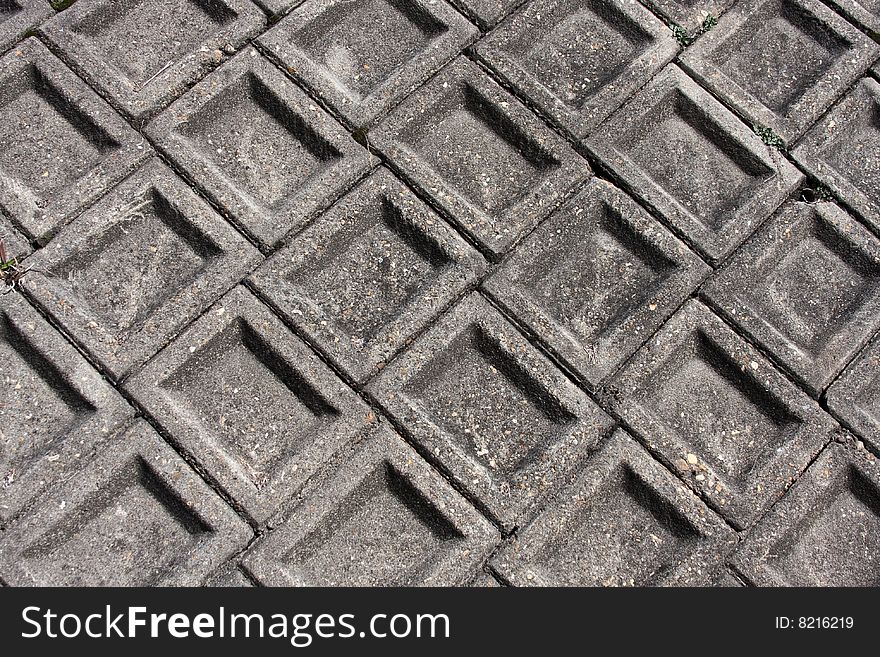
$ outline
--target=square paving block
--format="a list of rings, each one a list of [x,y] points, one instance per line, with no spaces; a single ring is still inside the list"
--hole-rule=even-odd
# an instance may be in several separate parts
[[[538,0],[527,5],[480,42],[476,48],[477,54],[510,84],[518,89],[574,138],[583,138],[678,54],[679,47],[668,27],[641,5],[623,0]]]
[[[486,30],[490,29],[515,8],[519,5],[523,4],[525,0],[452,0],[452,3],[461,11],[472,20],[478,24],[481,29]]]
[[[682,55],[681,63],[703,83],[757,125],[769,127],[787,143],[794,142],[880,55],[880,46],[818,0],[743,0],[723,14],[717,25]]]
[[[20,262],[28,255],[32,252],[32,248],[24,237],[14,227],[5,215],[0,210],[0,237],[3,241],[6,251],[7,258],[15,258]]]
[[[383,427],[366,439],[331,473],[309,491],[292,510],[285,523],[266,537],[244,560],[244,566],[261,583],[272,586],[451,586],[466,584],[500,540],[497,530],[428,465],[398,436]]]
[[[826,396],[828,407],[838,418],[857,433],[880,453],[880,336],[844,371],[841,376],[829,389]]]
[[[97,446],[116,431],[135,414],[123,399],[53,327],[16,292],[0,296],[0,438],[0,528],[4,527],[30,503],[67,478],[92,456]]]
[[[783,376],[760,353],[699,302],[692,301],[679,311],[612,381],[605,392],[608,407],[614,409],[651,450],[714,508],[740,529],[749,526],[773,504],[830,439],[836,424],[816,403]]]
[[[474,293],[461,302],[389,366],[369,387],[370,392],[443,470],[448,472],[504,526],[511,529],[527,517],[539,500],[559,483],[610,429],[611,420],[479,294]]]
[[[835,8],[851,21],[862,26],[867,31],[874,34],[876,39],[880,34],[880,4],[875,0],[828,0],[828,4]]]
[[[288,322],[299,328],[310,342],[319,346],[338,366],[360,382],[376,373],[391,357],[469,287],[485,269],[485,260],[433,211],[385,169],[379,169],[262,266],[251,278],[259,293],[266,296]]]
[[[25,586],[197,586],[212,571],[246,545],[254,533],[145,422],[140,421],[116,439],[100,457],[88,463],[74,478],[45,494],[38,511],[4,532],[0,541],[0,573],[9,584]]]
[[[60,227],[134,169],[153,152],[148,143],[135,131],[104,101],[81,81],[37,40],[33,37],[7,53],[0,61],[0,165],[0,206],[31,239],[47,241]]]
[[[28,292],[115,378],[119,379],[152,356],[209,305],[246,275],[261,260],[261,254],[158,159],[152,160],[59,233],[53,241],[25,263],[36,268],[26,279]]]
[[[367,406],[256,298],[241,286],[227,294],[126,384],[126,388],[182,449],[193,457],[258,524],[266,521],[297,493],[302,484],[330,457],[375,419]]]
[[[551,131],[522,105],[471,62],[461,57],[405,101],[369,135],[370,143],[382,151],[403,174],[427,194],[468,234],[496,257],[504,253],[526,232],[535,226],[555,208],[575,186],[590,175],[589,165],[566,142]]]
[[[793,154],[795,159],[808,171],[830,187],[837,195],[848,203],[876,232],[880,233],[880,82],[866,77],[858,83],[799,143]]]
[[[718,18],[731,6],[737,1],[735,0],[645,0],[646,4],[670,22],[683,28],[688,34],[693,35],[701,28],[708,17]]]
[[[280,71],[252,48],[248,48],[200,82],[149,125],[146,131],[164,152],[235,221],[266,246],[274,246],[290,231],[300,228],[317,213],[330,204],[369,169],[368,154],[348,133]]]
[[[41,28],[41,32],[62,54],[78,74],[98,90],[123,112],[138,122],[145,121],[225,59],[227,51],[231,52],[257,33],[265,23],[264,13],[248,0],[79,0]]]
[[[493,558],[492,566],[514,586],[631,586],[704,585],[736,542],[734,532],[623,430],[618,430],[532,523],[525,527],[514,541]]]
[[[667,219],[673,228],[714,264],[724,259],[765,220],[804,178],[777,150],[768,147],[730,112],[676,67],[670,65],[607,121],[586,142],[587,148],[615,172],[631,190]]]
[[[0,0],[0,53],[15,44],[23,35],[53,15],[52,8],[46,0]]]
[[[480,32],[444,0],[312,0],[296,8],[275,27],[260,38],[260,43],[282,63],[288,72],[313,90],[354,127],[360,128],[396,104],[443,65],[476,39]]]
[[[536,334],[591,390],[597,387],[659,328],[712,270],[622,191],[605,181],[597,179],[534,231],[484,286],[488,293]]]
[[[880,328],[880,241],[833,203],[810,204],[791,202],[784,206],[724,268],[705,286],[704,293],[725,315],[765,348],[815,396],[823,390]]]
[[[880,586],[880,465],[874,460],[866,458],[865,452],[833,443],[795,484],[781,502],[768,513],[745,540],[734,556],[733,566],[757,586]]]

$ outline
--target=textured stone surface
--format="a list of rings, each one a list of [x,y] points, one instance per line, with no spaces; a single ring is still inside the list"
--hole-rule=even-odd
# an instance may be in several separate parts
[[[735,0],[645,0],[646,4],[670,22],[681,27],[691,36],[696,34],[710,16],[716,19],[737,1]]]
[[[254,273],[254,286],[280,310],[286,320],[297,327],[355,379],[362,380],[378,372],[392,356],[470,285],[485,268],[485,260],[392,174],[381,168]]]
[[[330,203],[368,169],[368,154],[326,113],[253,48],[248,48],[193,88],[148,126],[147,132],[165,153],[247,232],[266,245],[275,245],[290,231],[300,228],[319,211]]]
[[[682,56],[682,63],[701,81],[758,125],[770,128],[785,141],[792,142],[850,85],[880,56],[880,47],[828,7],[817,0],[743,0],[726,12],[716,26]]]
[[[477,37],[479,31],[443,0],[315,0],[302,4],[290,13],[275,27],[260,39],[260,43],[280,61],[289,73],[317,92],[330,106],[356,128],[367,124],[398,102]]]
[[[239,286],[220,300],[125,386],[173,439],[218,481],[219,485],[257,522],[264,522],[284,505],[325,461],[375,419],[371,411],[322,362],[247,290]]]
[[[198,585],[210,571],[241,548],[252,538],[252,531],[145,422],[140,422],[113,441],[112,448],[86,465],[78,477],[47,493],[36,513],[4,532],[0,541],[0,575],[12,585],[75,586],[115,586]]]
[[[596,179],[528,237],[524,244],[485,285],[487,291],[538,336],[591,388],[596,387],[639,347],[691,293],[711,269],[636,204],[627,195],[606,181]]]
[[[13,45],[23,35],[53,15],[52,9],[46,0],[0,0],[0,53]]]
[[[803,177],[776,149],[769,148],[730,112],[676,67],[671,64],[587,140],[586,147],[615,172],[639,196],[666,218],[680,234],[713,263],[724,259],[778,206]]]
[[[748,527],[773,503],[828,442],[834,423],[817,405],[779,373],[757,350],[751,347],[699,302],[688,302],[633,359],[605,390],[609,404],[660,458],[711,505],[738,527]]]
[[[496,24],[506,15],[519,5],[523,4],[525,0],[452,0],[453,4],[457,6],[463,13],[474,21],[483,29],[488,29]]]
[[[387,156],[416,186],[430,194],[464,231],[495,256],[502,254],[520,237],[550,212],[590,171],[587,162],[467,59],[458,59],[402,104],[370,134],[370,142]]]
[[[829,389],[826,395],[827,404],[832,413],[880,452],[880,337],[859,355]]]
[[[633,93],[642,86],[677,54],[679,48],[669,29],[640,4],[619,0],[539,0],[528,4],[481,42],[475,50],[484,61],[575,138],[583,138]]]
[[[428,454],[450,472],[465,489],[481,500],[499,521],[510,528],[525,518],[540,497],[546,494],[577,465],[583,456],[610,427],[610,419],[582,392],[575,387],[508,322],[476,292],[460,303],[369,386],[370,392]]]
[[[705,585],[714,567],[710,564],[720,564],[735,542],[733,531],[668,472],[648,455],[627,433],[619,429],[580,472],[578,477],[508,546],[493,559],[493,566],[514,585],[533,586],[622,586]]]
[[[106,104],[38,41],[32,38],[11,49],[0,61],[0,142],[4,145],[0,153],[0,205],[13,221],[33,239],[46,240],[77,213],[130,172],[153,151],[148,144]]]
[[[260,260],[260,253],[164,165],[154,158],[65,229],[46,247],[25,263],[37,270],[27,278],[28,290],[65,330],[76,338],[112,376],[119,378],[150,358],[215,299],[245,276]]]
[[[828,4],[835,8],[852,22],[862,26],[867,31],[876,35],[880,35],[880,7],[875,0],[829,0]]]
[[[706,295],[732,321],[770,352],[814,395],[825,388],[880,327],[880,241],[833,203],[810,204],[790,202],[778,212],[708,285]]]
[[[399,437],[387,429],[380,429],[361,443],[340,467],[306,493],[282,526],[264,539],[245,559],[245,567],[262,583],[276,586],[333,585],[378,586],[446,586],[467,583],[500,539],[497,531],[462,498]]]
[[[764,586],[877,586],[880,581],[880,465],[862,451],[833,444],[810,468],[785,497],[762,521],[744,541],[734,558],[734,566],[754,584]]]
[[[134,412],[123,399],[18,293],[0,296],[0,439],[0,528],[4,526],[28,504],[42,499],[62,481],[71,477],[80,465],[91,457],[99,446],[133,416]]]

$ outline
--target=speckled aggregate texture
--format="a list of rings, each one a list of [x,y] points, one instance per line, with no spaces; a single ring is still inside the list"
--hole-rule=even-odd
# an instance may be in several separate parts
[[[880,565],[880,42],[877,3],[864,0],[77,0],[56,11],[44,0],[0,0],[0,549],[0,585],[223,586],[879,586]]]

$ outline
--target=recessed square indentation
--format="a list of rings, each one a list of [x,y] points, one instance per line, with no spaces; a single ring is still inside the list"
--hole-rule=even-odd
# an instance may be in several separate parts
[[[876,340],[867,347],[860,356],[853,361],[844,372],[830,387],[826,396],[828,406],[839,419],[855,431],[867,442],[876,447],[880,446],[880,341]]]
[[[257,523],[265,522],[299,492],[305,481],[324,465],[327,459],[358,436],[375,418],[363,402],[262,304],[241,286],[227,294],[126,384],[132,394],[193,459],[200,463]]]
[[[429,191],[461,227],[495,255],[504,252],[527,230],[552,210],[568,189],[589,174],[586,163],[476,67],[461,58],[402,104],[371,135],[371,140],[418,186]]]
[[[805,468],[828,440],[833,421],[812,401],[784,378],[773,366],[700,303],[690,302],[661,328],[606,387],[607,400],[625,419],[634,432],[710,504],[738,527],[748,526],[784,492],[792,478]]]
[[[719,563],[734,542],[733,532],[716,516],[709,511],[623,431],[619,429],[604,446],[585,464],[576,478],[562,490],[536,519],[521,530],[516,540],[501,551],[493,561],[493,567],[515,585],[564,586],[651,586],[673,584],[699,584],[710,572],[695,573],[692,564]]]
[[[370,384],[370,392],[441,465],[455,476],[462,485],[485,502],[492,513],[507,525],[514,525],[576,460],[608,429],[608,418],[478,294],[466,298]]]
[[[274,532],[245,559],[245,566],[260,582],[270,585],[381,586],[450,585],[468,583],[498,537],[487,521],[472,508],[399,437],[384,429],[373,434],[335,464],[333,470],[307,492],[302,502],[294,508],[279,529]]]
[[[253,275],[257,288],[279,307],[287,320],[300,328],[357,379],[364,379],[378,370],[417,331],[484,269],[483,259],[425,204],[384,168],[368,178]]]
[[[709,286],[707,293],[733,321],[741,326],[768,349],[799,379],[815,393],[823,390],[856,352],[863,347],[880,325],[880,244],[870,233],[833,204],[790,203],[783,208],[727,266]]]

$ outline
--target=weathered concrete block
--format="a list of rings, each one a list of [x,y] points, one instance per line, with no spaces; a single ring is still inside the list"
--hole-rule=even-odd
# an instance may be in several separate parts
[[[555,122],[577,139],[585,137],[631,95],[646,83],[678,53],[679,47],[668,28],[642,5],[621,0],[538,0],[527,5],[476,45],[476,53],[511,85],[517,88]]]
[[[722,568],[711,582],[711,586],[723,588],[741,588],[746,585],[727,568]]]
[[[476,39],[480,32],[475,27],[443,0],[316,0],[305,3],[292,11],[275,27],[259,39],[261,45],[279,59],[289,73],[314,90],[353,127],[361,128],[395,105],[443,65]]]
[[[751,130],[676,67],[670,65],[598,129],[585,143],[588,149],[615,172],[631,190],[667,219],[674,228],[712,263],[723,260],[765,220],[804,178],[776,149],[767,147]]]
[[[880,336],[857,358],[853,361],[840,377],[831,386],[826,395],[827,404],[831,412],[880,452]]]
[[[734,556],[733,566],[758,586],[877,586],[880,580],[880,467],[875,459],[867,457],[865,452],[833,443],[794,485],[787,495],[762,520],[745,540]]]
[[[51,243],[26,262],[36,268],[27,278],[28,291],[114,378],[121,378],[153,355],[262,259],[256,250],[158,159],[153,159],[58,234]]]
[[[828,0],[828,4],[834,7],[851,21],[862,26],[867,31],[874,34],[876,40],[876,35],[880,35],[880,8],[874,0]]]
[[[817,0],[744,0],[725,12],[716,26],[683,54],[681,63],[702,82],[757,125],[770,128],[786,142],[794,142],[880,55],[880,46]]]
[[[419,586],[449,586],[467,583],[500,539],[499,533],[410,447],[389,429],[381,428],[338,463],[337,469],[309,489],[282,526],[270,534],[245,557],[244,565],[262,584],[277,586]]]
[[[370,143],[383,152],[402,173],[438,203],[464,231],[495,256],[503,254],[526,232],[548,215],[575,186],[590,175],[589,165],[572,148],[471,62],[461,57],[405,101],[369,135]]]
[[[543,513],[521,531],[516,539],[492,559],[493,568],[516,586],[623,586],[704,585],[736,542],[734,532],[623,430],[618,430],[581,470],[576,478],[549,503]]]
[[[609,384],[603,395],[607,403],[660,459],[737,528],[749,527],[773,503],[828,442],[836,423],[813,401],[775,369],[770,362],[699,302],[693,301],[684,306]]]
[[[451,0],[455,6],[484,30],[489,30],[514,9],[519,5],[523,4],[525,0]]]
[[[836,105],[799,143],[793,154],[796,160],[807,170],[827,185],[853,208],[876,232],[880,232],[880,125],[876,119],[880,110],[880,82],[866,77],[858,83],[843,100]]]
[[[163,151],[247,232],[268,246],[274,246],[288,233],[301,227],[340,195],[369,169],[368,153],[337,123],[253,48],[248,48],[210,75],[172,105],[147,127],[147,132]]]
[[[0,53],[11,47],[25,34],[53,15],[52,8],[46,0],[0,0]]]
[[[8,258],[15,258],[20,262],[33,250],[25,238],[15,228],[3,212],[0,209],[0,237],[4,242]]]
[[[700,30],[707,18],[711,17],[717,19],[737,0],[645,0],[646,4],[671,23],[675,24],[684,29],[688,35],[693,36]]]
[[[706,296],[730,319],[764,347],[814,395],[819,394],[880,328],[880,289],[876,284],[880,271],[880,241],[833,203],[810,204],[790,202],[780,210],[704,289]]]
[[[369,385],[370,392],[414,439],[473,496],[479,499],[499,522],[509,528],[523,522],[542,497],[558,485],[611,427],[609,418],[476,292],[458,304]]]
[[[481,570],[474,580],[468,585],[473,588],[502,588],[503,586],[493,575],[485,571]]]
[[[483,287],[534,333],[591,389],[596,388],[651,336],[712,270],[622,191],[606,181],[596,179],[536,229]]]
[[[115,586],[198,585],[216,567],[246,545],[254,533],[145,422],[141,421],[113,440],[112,445],[100,457],[88,463],[76,477],[45,493],[37,512],[5,531],[0,538],[0,573],[10,585],[51,586]]]
[[[41,28],[41,32],[62,54],[78,74],[99,91],[124,113],[139,123],[146,121],[208,72],[225,60],[226,56],[258,32],[265,23],[265,15],[248,0],[79,0]]]
[[[485,269],[485,259],[386,169],[379,169],[268,261],[251,277],[255,287],[283,314],[285,320],[301,329],[311,343],[316,344],[342,369],[360,382],[376,373],[402,347],[470,286]]]
[[[33,239],[46,241],[76,214],[133,170],[152,153],[152,149],[111,107],[85,85],[34,37],[16,47],[0,59],[0,160],[0,207]]]
[[[304,482],[321,467],[324,462],[374,420],[371,410],[346,386],[248,290],[239,287],[227,294],[126,384],[126,388],[182,449],[193,457],[256,522],[264,523],[297,493]]]
[[[213,587],[232,588],[250,588],[254,586],[250,579],[244,574],[238,564],[233,563],[224,567],[216,574],[212,576],[206,581],[205,586]]]
[[[82,356],[16,292],[0,296],[0,435],[0,527],[4,527],[33,501],[44,498],[50,490],[66,479],[94,454],[97,446],[119,429],[134,415],[134,411],[112,387],[104,381]]]

